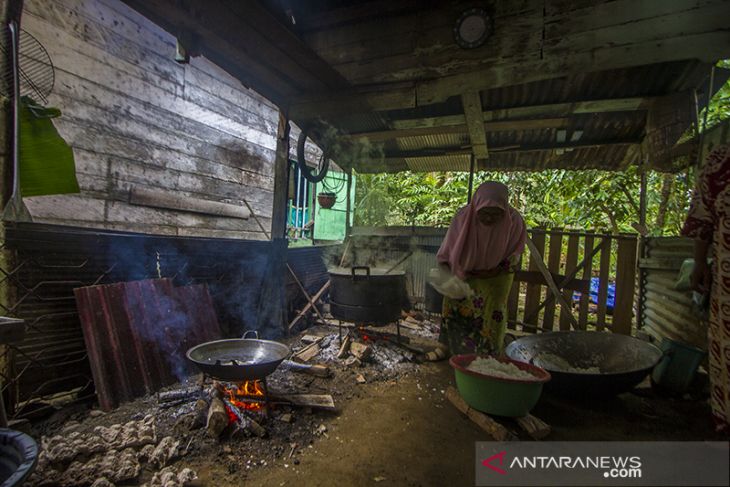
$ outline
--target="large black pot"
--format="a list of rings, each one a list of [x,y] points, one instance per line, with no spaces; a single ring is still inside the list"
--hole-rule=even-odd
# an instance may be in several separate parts
[[[405,271],[394,271],[390,272],[365,266],[354,266],[350,268],[342,268],[334,269],[329,272],[331,284],[330,291],[330,311],[333,317],[340,320],[359,323],[380,324],[385,324],[397,321],[407,300],[405,285]]]
[[[561,331],[536,334],[520,338],[510,343],[505,350],[505,354],[511,359],[534,364],[550,372],[552,379],[546,386],[546,390],[569,396],[610,396],[631,390],[647,376],[662,357],[662,351],[652,344],[633,337],[608,332],[586,331]],[[563,370],[548,362],[541,362],[540,357],[541,352],[560,357],[572,367],[598,367],[601,373],[579,373]]]

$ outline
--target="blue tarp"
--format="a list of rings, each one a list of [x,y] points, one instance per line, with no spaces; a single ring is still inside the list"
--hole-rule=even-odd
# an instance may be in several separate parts
[[[595,277],[590,279],[590,288],[589,299],[590,303],[598,304],[598,298],[600,278]],[[608,282],[607,305],[607,311],[612,313],[615,303],[615,282]],[[576,302],[580,300],[581,296],[581,292],[575,292],[572,299]]]

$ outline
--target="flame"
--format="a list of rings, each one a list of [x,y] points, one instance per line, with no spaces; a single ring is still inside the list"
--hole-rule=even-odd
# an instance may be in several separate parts
[[[263,398],[265,395],[264,390],[260,381],[246,381],[224,389],[230,402],[240,409],[251,410],[255,411],[260,410],[264,407],[264,403],[259,401],[253,401],[250,399]],[[229,416],[233,415],[235,421],[235,416],[233,412],[229,411]]]

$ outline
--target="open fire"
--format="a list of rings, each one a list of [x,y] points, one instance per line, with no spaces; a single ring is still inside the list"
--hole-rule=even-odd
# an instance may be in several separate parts
[[[245,381],[241,383],[235,384],[229,386],[223,385],[223,390],[228,400],[232,404],[241,410],[258,411],[265,407],[265,392],[261,381]],[[237,420],[235,414],[229,410],[229,416],[233,421]]]

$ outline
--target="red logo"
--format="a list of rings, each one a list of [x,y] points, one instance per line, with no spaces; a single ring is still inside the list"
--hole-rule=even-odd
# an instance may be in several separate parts
[[[504,458],[506,454],[506,450],[496,454],[482,461],[482,465],[502,475],[506,475],[508,473],[503,469],[495,466],[491,464],[492,461],[498,459],[499,461],[499,465],[504,465]]]

